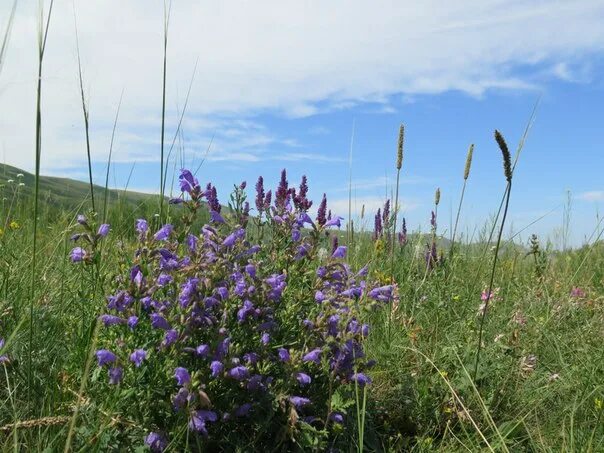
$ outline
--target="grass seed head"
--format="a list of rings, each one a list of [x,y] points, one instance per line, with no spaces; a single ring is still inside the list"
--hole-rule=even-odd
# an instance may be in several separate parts
[[[397,160],[396,167],[398,171],[402,168],[403,156],[404,134],[404,126],[405,125],[401,124],[399,130],[398,144],[397,153]]]
[[[474,148],[474,144],[471,144],[468,150],[465,166],[464,173],[464,180],[468,179],[471,167],[472,160]]]
[[[512,177],[511,156],[507,145],[504,138],[501,133],[497,130],[494,131],[495,138],[502,153],[503,157],[504,174],[508,182],[511,182]]]

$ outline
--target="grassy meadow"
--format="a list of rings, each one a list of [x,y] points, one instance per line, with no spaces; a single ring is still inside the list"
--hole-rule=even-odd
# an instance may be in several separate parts
[[[347,260],[353,269],[369,265],[370,275],[379,282],[397,282],[398,300],[366,316],[372,330],[365,343],[366,354],[377,362],[370,373],[373,383],[367,390],[362,427],[351,417],[346,443],[351,450],[378,451],[601,451],[604,447],[603,411],[604,383],[602,273],[604,269],[604,249],[600,242],[575,250],[560,252],[537,243],[512,245],[504,242],[499,252],[489,310],[485,321],[478,375],[473,376],[484,291],[488,289],[495,244],[487,241],[491,226],[486,224],[482,240],[470,244],[436,241],[444,259],[428,272],[424,255],[430,234],[409,233],[407,243],[391,250],[385,238],[375,240],[369,232],[356,232],[350,240]],[[143,427],[121,414],[112,397],[93,390],[98,376],[85,368],[95,336],[95,319],[103,312],[113,279],[127,266],[128,253],[135,248],[134,221],[140,217],[152,218],[157,209],[157,197],[132,205],[115,201],[108,204],[107,220],[112,226],[100,252],[102,258],[96,266],[77,266],[68,261],[76,214],[89,209],[89,197],[66,204],[52,203],[52,188],[41,205],[38,222],[37,263],[31,287],[33,218],[30,175],[3,180],[1,284],[0,291],[1,335],[5,340],[0,412],[0,441],[3,450],[21,449],[54,451],[63,449],[77,408],[72,447],[82,452],[137,448]],[[175,220],[181,214],[176,206],[167,215]],[[347,243],[345,228],[340,233],[340,243]],[[358,443],[362,431],[363,447]]]
[[[44,119],[39,102],[32,174],[7,166],[0,167],[0,450],[5,451],[347,451],[388,452],[411,451],[604,452],[604,244],[598,224],[589,244],[577,249],[557,250],[543,237],[520,244],[504,233],[515,164],[521,165],[520,150],[513,157],[498,134],[491,151],[502,155],[503,171],[492,177],[508,182],[501,199],[493,200],[493,216],[471,240],[460,229],[453,238],[439,229],[437,190],[431,221],[425,231],[406,232],[397,213],[399,185],[382,212],[364,212],[358,226],[343,218],[340,228],[319,217],[300,221],[306,211],[315,213],[304,204],[303,188],[279,187],[261,213],[254,210],[254,187],[236,186],[227,207],[228,193],[213,199],[202,166],[194,182],[181,175],[182,196],[176,202],[163,195],[179,177],[172,170],[178,158],[161,140],[160,197],[106,188],[87,183],[39,175],[45,151],[40,133]],[[231,371],[215,370],[171,343],[206,339],[212,346],[227,333],[231,336],[230,362],[220,357]],[[192,309],[179,299],[193,278],[201,280],[194,296],[206,302],[207,326],[188,324]],[[258,287],[245,290],[259,309],[246,311],[228,283],[231,273]],[[402,128],[398,150],[393,150],[392,165],[401,179],[405,178]],[[152,324],[161,316],[183,326],[175,329],[176,341]],[[44,46],[51,22],[41,21],[39,35],[39,72],[43,73]],[[337,373],[337,355],[349,346],[354,350],[347,373]],[[129,353],[143,344],[149,354],[143,362],[127,367]],[[260,327],[246,327],[266,315],[278,327],[259,337]],[[98,351],[112,350],[124,367],[104,366]],[[257,371],[263,391],[250,390],[252,378],[242,373],[243,363]],[[471,185],[471,159],[458,179],[464,191],[480,189]],[[226,284],[230,296],[221,296],[219,312],[205,300]],[[116,309],[110,296],[124,289],[132,305]],[[141,308],[146,295],[166,299],[161,308]],[[88,134],[88,112],[82,87],[83,124]],[[321,290],[338,302],[331,307],[318,298]],[[261,245],[260,251],[247,261],[248,246]],[[191,259],[167,267],[174,254]],[[353,287],[347,292],[340,286],[341,273]],[[162,237],[158,234],[166,223],[175,226]],[[462,191],[457,216],[464,217]],[[126,326],[125,312],[138,318]],[[38,101],[44,91],[40,78]],[[167,283],[151,283],[165,276]],[[278,286],[281,275],[288,286]],[[265,280],[256,279],[256,267]],[[366,323],[370,333],[357,327]]]

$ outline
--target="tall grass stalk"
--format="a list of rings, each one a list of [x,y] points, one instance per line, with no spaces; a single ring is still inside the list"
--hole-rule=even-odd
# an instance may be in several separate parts
[[[27,364],[28,400],[31,405],[32,371],[32,355],[34,328],[34,306],[35,292],[36,272],[38,216],[39,204],[39,187],[41,152],[42,147],[41,132],[42,122],[41,107],[42,85],[42,71],[44,55],[54,0],[50,1],[49,9],[46,21],[44,21],[44,12],[43,1],[41,0],[39,6],[38,41],[38,74],[36,104],[36,123],[35,132],[36,136],[35,155],[35,184],[34,193],[33,236],[30,290],[28,354]]]
[[[161,189],[162,198],[164,195],[166,190],[166,186],[168,169],[168,164],[175,146],[177,138],[182,130],[182,124],[187,108],[190,97],[191,91],[195,77],[197,69],[198,59],[195,64],[194,68],[189,85],[183,109],[179,116],[179,121],[169,150],[164,164],[165,170],[163,177],[163,183],[164,185]]]
[[[164,0],[164,36],[163,59],[163,70],[162,93],[162,105],[161,128],[161,137],[160,141],[161,145],[160,156],[160,195],[159,206],[160,222],[162,221],[164,197],[164,188],[165,184],[164,179],[164,143],[165,123],[166,101],[166,87],[167,65],[167,56],[168,34],[170,13],[172,4],[171,0],[170,0],[169,4]]]
[[[510,154],[506,143],[500,132],[495,130],[495,138],[502,153],[503,158],[504,172],[507,182],[507,188],[502,220],[500,225],[490,277],[486,298],[480,320],[478,340],[474,367],[473,380],[476,381],[482,345],[482,341],[484,325],[490,301],[491,300],[498,257],[503,232],[508,211],[512,185],[513,168],[511,164]]]
[[[13,24],[17,6],[18,0],[14,0],[9,16],[4,34],[2,41],[2,45],[0,47],[0,75],[5,61],[6,50],[7,51]]]
[[[461,211],[465,193],[467,184],[467,181],[469,177],[473,155],[474,148],[474,144],[471,144],[466,157],[466,161],[464,169],[464,180],[463,184],[459,203],[456,216],[453,232],[451,239],[450,251],[453,253],[454,245]]]
[[[351,250],[352,243],[352,204],[352,173],[353,151],[354,140],[355,130],[355,118],[353,121],[351,135],[350,147],[349,152],[349,176],[348,199],[348,208],[347,231],[347,242]],[[349,257],[352,251],[352,249],[349,253]]]
[[[506,186],[500,202],[500,204],[494,220],[480,260],[477,271],[477,276],[480,275],[482,268],[482,264],[487,253],[492,239],[507,196],[507,193],[510,187]],[[535,119],[537,110],[540,102],[540,98],[538,98],[534,106],[520,141],[517,148],[513,164],[512,165],[512,173],[515,169],[518,161],[531,128]]]
[[[111,165],[112,154],[115,135],[120,110],[123,97],[123,91],[122,91],[118,105],[113,125],[111,138],[108,158],[106,174],[104,191],[103,212],[103,223],[106,223],[107,217],[108,193],[109,177]]]
[[[74,22],[76,45],[78,68],[78,73],[80,93],[82,108],[84,119],[88,168],[90,189],[92,211],[96,212],[94,193],[94,190],[90,146],[89,121],[89,110],[86,102],[83,83],[83,79],[78,34],[77,19],[75,7],[75,2],[73,5]]]

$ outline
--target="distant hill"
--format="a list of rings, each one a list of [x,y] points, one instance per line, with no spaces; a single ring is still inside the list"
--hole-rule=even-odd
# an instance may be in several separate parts
[[[46,176],[40,176],[39,185],[39,200],[55,208],[72,209],[77,207],[90,198],[90,187],[88,183],[66,178]],[[4,164],[0,164],[0,182],[2,197],[10,198],[16,189],[20,191],[20,196],[29,198],[34,196],[35,176],[21,169]],[[114,204],[119,201],[126,206],[137,206],[143,203],[157,200],[157,195],[148,194],[131,191],[116,190],[110,189],[108,193],[108,204]],[[95,201],[98,210],[102,209],[105,193],[105,188],[94,184]],[[18,185],[23,182],[23,186]]]

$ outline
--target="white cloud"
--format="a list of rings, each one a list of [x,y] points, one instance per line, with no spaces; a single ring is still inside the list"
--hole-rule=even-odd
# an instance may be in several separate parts
[[[554,76],[565,80],[576,79],[568,62],[604,50],[604,4],[601,0],[565,1],[477,0],[406,2],[388,0],[305,2],[290,0],[200,2],[189,0],[173,2],[168,57],[169,143],[177,121],[177,104],[182,108],[195,62],[199,58],[184,128],[190,153],[203,154],[213,133],[217,134],[212,159],[249,161],[271,159],[274,154],[263,153],[269,145],[283,147],[286,157],[296,137],[282,137],[256,124],[256,113],[275,112],[291,117],[309,116],[328,109],[344,109],[370,100],[383,105],[383,112],[394,108],[384,101],[393,94],[407,100],[418,94],[460,90],[478,96],[490,89],[534,89],[545,64]],[[85,83],[90,100],[94,159],[104,161],[108,150],[112,122],[121,91],[125,91],[115,152],[117,162],[157,161],[159,153],[159,114],[161,106],[162,25],[163,5],[160,1],[87,0],[76,4]],[[43,168],[56,169],[81,165],[85,158],[84,135],[78,93],[72,2],[55,2],[43,74]],[[20,1],[6,62],[0,75],[0,145],[6,150],[7,162],[29,169],[33,167],[36,70],[36,0]],[[0,17],[7,17],[11,2],[0,2]],[[299,159],[309,153],[298,150],[289,158]]]
[[[579,199],[585,201],[596,202],[600,201],[604,201],[604,191],[589,191],[581,193],[576,197]]]

